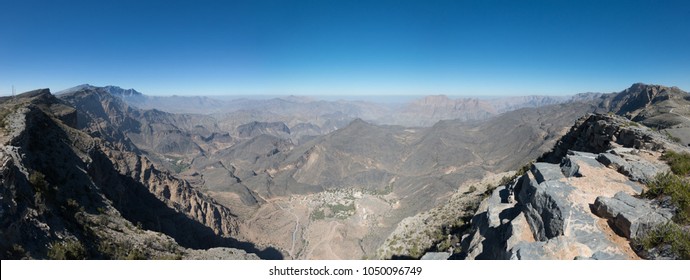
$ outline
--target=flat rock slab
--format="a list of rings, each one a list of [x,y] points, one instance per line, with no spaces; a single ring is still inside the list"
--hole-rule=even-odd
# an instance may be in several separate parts
[[[547,181],[558,180],[565,177],[563,174],[559,165],[541,162],[532,164],[531,170],[535,177],[538,183],[541,183]]]
[[[595,214],[600,217],[605,218],[611,221],[615,231],[625,237],[630,239],[642,236],[655,227],[663,224],[671,220],[673,213],[670,209],[655,207],[649,201],[633,197],[626,193],[622,192],[618,192],[613,198],[605,197],[598,197],[593,205],[592,209]]]
[[[602,153],[597,156],[597,160],[606,166],[616,170],[620,173],[629,177],[632,181],[645,182],[655,177],[659,173],[669,171],[668,166],[661,164],[654,164],[645,160],[641,160],[639,156],[632,154],[624,154],[619,150],[612,150],[607,153]]]
[[[596,160],[596,155],[592,154],[582,153],[586,155],[568,155],[562,159],[560,167],[562,172],[565,177],[580,177],[584,175],[579,170],[581,165],[587,165],[593,168],[599,168],[604,166],[600,162]]]
[[[450,253],[446,252],[429,252],[422,256],[421,260],[447,260],[451,255]]]

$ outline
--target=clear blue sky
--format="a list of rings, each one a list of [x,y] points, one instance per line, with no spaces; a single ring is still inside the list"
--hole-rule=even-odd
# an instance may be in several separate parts
[[[55,91],[85,83],[134,88],[151,95],[192,94],[239,94],[356,95],[371,94],[420,95],[424,94],[479,95],[569,94],[590,91],[619,91],[638,81],[677,86],[690,91],[690,5],[688,1],[557,1],[483,1],[327,0],[301,1],[278,0],[226,1],[68,1],[0,0],[0,94],[7,95],[14,84],[19,91],[48,87]]]

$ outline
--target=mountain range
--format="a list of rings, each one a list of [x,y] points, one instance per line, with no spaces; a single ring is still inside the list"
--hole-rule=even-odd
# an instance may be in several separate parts
[[[400,254],[417,255],[389,250],[393,237],[402,235],[408,219],[444,206],[455,197],[468,204],[480,199],[466,194],[470,185],[515,170],[559,147],[578,118],[594,113],[615,114],[654,129],[685,146],[690,143],[689,94],[675,87],[635,84],[619,93],[590,93],[564,97],[535,96],[485,99],[432,96],[398,105],[361,101],[326,101],[294,97],[259,100],[242,99],[224,100],[207,97],[155,97],[113,86],[101,87],[82,85],[52,95],[47,88],[0,99],[2,155],[2,209],[0,213],[2,258],[258,258],[325,259],[385,258]]]

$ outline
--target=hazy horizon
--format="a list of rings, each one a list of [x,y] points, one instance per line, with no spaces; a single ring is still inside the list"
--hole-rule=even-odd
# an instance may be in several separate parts
[[[576,93],[561,95],[541,95],[537,94],[515,95],[481,95],[477,94],[473,95],[469,94],[465,95],[432,94],[422,95],[396,95],[392,94],[354,95],[329,95],[325,94],[317,95],[283,94],[260,94],[250,95],[228,94],[211,95],[197,94],[181,95],[173,94],[151,95],[140,91],[135,88],[125,88],[115,85],[99,85],[83,84],[77,86],[87,85],[98,87],[116,86],[128,90],[135,90],[148,97],[160,97],[164,98],[169,97],[202,97],[220,100],[229,101],[245,99],[254,100],[264,100],[280,98],[285,99],[293,97],[300,99],[306,99],[312,101],[338,101],[342,100],[349,101],[363,101],[383,103],[403,103],[421,99],[432,96],[444,96],[450,99],[469,99],[476,98],[482,100],[499,99],[503,98],[537,96],[558,97],[564,97],[573,96],[580,93]],[[48,88],[53,94],[59,94],[63,91],[71,90],[74,86],[69,88],[55,90]],[[587,93],[611,93],[609,92],[584,92]],[[16,94],[20,94],[27,91],[18,92],[17,90]],[[6,95],[0,94],[0,96],[8,96]]]

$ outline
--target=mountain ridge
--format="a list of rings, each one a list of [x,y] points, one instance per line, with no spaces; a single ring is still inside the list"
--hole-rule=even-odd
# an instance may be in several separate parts
[[[164,171],[158,171],[144,156],[136,155],[137,150],[128,150],[127,146],[90,136],[79,129],[78,111],[45,90],[40,90],[21,95],[3,102],[2,109],[5,114],[3,132],[3,178],[12,178],[11,182],[3,179],[3,198],[12,199],[13,204],[3,199],[2,224],[15,224],[21,231],[3,231],[4,239],[13,241],[13,247],[3,242],[1,252],[4,258],[10,255],[38,258],[53,257],[65,246],[79,251],[69,257],[124,258],[127,254],[136,258],[181,257],[190,254],[202,255],[207,253],[193,250],[222,245],[235,245],[263,254],[250,245],[231,240],[219,241],[237,235],[237,225],[229,210]],[[257,258],[233,249],[224,252],[228,258]],[[128,232],[133,238],[127,241],[112,231],[113,227],[118,230]],[[163,247],[141,247],[140,242],[147,238]],[[24,217],[18,216],[23,210],[34,214]],[[172,229],[182,230],[187,235],[181,235]],[[145,205],[152,207],[145,211],[140,208]],[[145,229],[135,230],[135,223]],[[176,226],[165,225],[174,220]],[[35,232],[28,236],[21,232]],[[49,242],[51,246],[39,247]],[[61,121],[73,119],[72,123]],[[17,191],[24,194],[16,197]],[[9,204],[15,208],[6,209]],[[111,227],[107,221],[115,223]]]
[[[618,126],[633,126],[633,120],[658,129],[670,139],[676,136],[683,145],[687,94],[680,89],[655,85],[635,84],[622,92],[607,94],[582,94],[562,103],[546,98],[525,97],[519,103],[529,107],[512,110],[508,102],[506,112],[498,113],[495,107],[485,107],[484,112],[494,110],[488,118],[465,121],[461,118],[437,121],[430,126],[404,126],[377,123],[357,116],[362,111],[345,102],[352,111],[326,112],[340,105],[333,103],[301,99],[275,100],[255,106],[277,111],[246,111],[224,114],[176,114],[154,109],[141,109],[123,97],[104,88],[87,86],[54,96],[45,88],[0,100],[3,172],[9,183],[3,185],[3,197],[13,197],[18,191],[33,199],[15,198],[39,216],[25,225],[50,224],[47,237],[31,241],[7,235],[9,241],[26,247],[32,258],[46,258],[53,243],[58,247],[77,243],[86,248],[87,256],[98,258],[125,258],[110,251],[121,250],[147,258],[166,257],[190,258],[225,252],[227,257],[295,258],[299,259],[387,257],[404,251],[385,249],[407,231],[400,224],[417,225],[414,218],[420,213],[443,213],[450,210],[433,210],[447,203],[464,208],[473,205],[481,188],[470,189],[470,183],[509,172],[570,141],[568,129],[581,117],[594,112],[618,113],[630,119]],[[484,101],[477,99],[458,100],[437,96],[426,99],[430,111],[419,114],[443,116]],[[147,238],[155,238],[155,243],[167,248],[141,249],[138,244]],[[4,242],[4,256],[22,256],[21,251]],[[67,184],[74,192],[60,187],[76,175],[84,185]],[[3,207],[4,221],[23,220]],[[132,233],[134,244],[124,242],[117,230]],[[248,252],[215,250],[216,246],[240,248]],[[560,163],[568,151],[561,151],[550,160]],[[628,134],[616,134],[619,141],[636,141]],[[316,105],[310,114],[290,114]],[[92,228],[101,235],[90,235],[80,227]],[[57,213],[59,220],[49,220],[45,213]],[[50,165],[49,158],[61,158],[63,163]],[[433,244],[433,236],[425,235],[426,245]],[[433,218],[433,225],[441,227],[442,219]],[[598,143],[606,140],[595,137],[586,142]],[[37,186],[47,186],[37,198]],[[54,147],[51,152],[39,153],[44,147]],[[108,227],[107,219],[113,221],[115,230]],[[74,221],[74,215],[87,218]],[[46,192],[59,196],[45,197]]]

